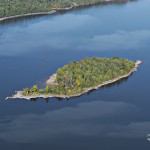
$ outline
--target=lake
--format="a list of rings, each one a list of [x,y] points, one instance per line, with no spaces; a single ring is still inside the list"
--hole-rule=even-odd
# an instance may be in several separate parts
[[[45,150],[49,149],[54,150],[126,150],[150,150],[150,143],[147,139],[147,134],[150,134],[150,91],[149,87],[150,79],[150,21],[149,17],[150,11],[150,0],[140,0],[119,4],[99,5],[85,8],[81,8],[66,12],[59,13],[47,16],[23,18],[6,21],[0,23],[0,149],[5,150]],[[12,100],[12,99],[6,101],[5,98],[12,95],[16,90],[20,90],[26,87],[30,87],[34,84],[38,84],[41,88],[49,76],[56,72],[57,69],[70,62],[93,56],[100,57],[111,57],[118,56],[122,58],[127,58],[134,61],[139,59],[144,62],[133,75],[126,79],[121,81],[83,95],[81,97],[68,99],[58,99],[54,98],[33,100],[31,101],[19,99]]]

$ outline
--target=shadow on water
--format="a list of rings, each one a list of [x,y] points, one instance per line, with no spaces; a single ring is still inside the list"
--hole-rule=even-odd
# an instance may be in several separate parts
[[[123,83],[127,81],[130,77],[125,77],[127,78],[120,79],[120,80],[113,83],[110,83],[99,88],[98,90],[102,90],[107,88],[111,88],[115,86],[118,86]],[[90,92],[84,93],[88,95],[89,95],[96,91],[97,91],[97,89],[93,89],[93,90],[88,91]]]
[[[112,4],[115,5],[123,5],[129,2],[134,2],[139,0],[125,0],[119,1],[121,0],[114,0],[116,1],[113,1],[109,2],[111,1],[101,2],[96,4],[92,4],[87,6],[81,6],[74,8],[73,8],[69,10],[58,10],[56,13],[48,15],[50,14],[47,14],[46,16],[46,14],[27,16],[20,17],[8,19],[6,20],[0,21],[0,26],[4,26],[8,24],[15,24],[21,22],[25,22],[30,21],[32,20],[33,22],[40,18],[50,16],[61,14],[67,14],[65,13],[69,12],[77,10],[79,10],[77,11],[93,7],[101,7]]]
[[[33,22],[42,17],[43,15],[43,17],[46,16],[45,17],[49,15],[46,15],[40,14],[42,15],[38,15],[26,16],[14,18],[9,19],[1,21],[0,24],[0,26],[4,26],[8,24],[15,24],[21,22],[28,22],[32,21]],[[53,15],[55,14],[50,14]]]

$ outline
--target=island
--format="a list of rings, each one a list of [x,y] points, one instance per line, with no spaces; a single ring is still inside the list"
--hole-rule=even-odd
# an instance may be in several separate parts
[[[64,11],[72,9],[77,7],[81,7],[86,6],[98,4],[105,4],[114,2],[117,3],[124,3],[130,1],[128,0],[72,0],[51,0],[53,1],[49,0],[13,0],[0,0],[0,21],[21,17],[28,16],[43,15],[47,15],[55,13],[58,11]]]
[[[34,86],[29,89],[30,88],[25,88],[25,89],[21,91],[17,91],[13,96],[5,98],[7,99],[12,98],[21,98],[31,100],[29,99],[38,98],[48,98],[52,97],[63,98],[67,98],[76,97],[88,92],[91,90],[100,88],[102,86],[110,84],[127,77],[131,75],[133,72],[137,71],[138,66],[143,62],[139,60],[135,61],[137,62],[131,61],[127,59],[123,59],[118,57],[108,58],[100,58],[94,57],[92,58],[86,58],[82,60],[78,61],[71,62],[63,67],[58,69],[56,73],[51,76],[50,77],[46,82],[45,84],[46,84],[44,89],[39,89],[37,85],[32,85]]]

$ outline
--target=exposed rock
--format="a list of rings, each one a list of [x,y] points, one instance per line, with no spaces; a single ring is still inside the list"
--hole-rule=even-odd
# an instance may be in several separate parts
[[[23,91],[17,91],[16,94],[12,95],[14,96],[8,97],[5,99],[14,99],[18,98],[21,99],[25,99],[29,100],[35,98],[48,98],[53,97],[62,98],[66,98],[77,97],[88,92],[92,90],[97,89],[105,85],[107,85],[113,83],[122,79],[130,76],[133,72],[137,71],[137,69],[142,62],[143,61],[137,60],[135,63],[135,67],[127,74],[123,75],[111,80],[103,82],[103,83],[96,86],[95,87],[85,88],[84,89],[82,93],[71,95],[67,96],[69,95],[65,95],[49,94],[41,94],[29,95],[27,96],[23,95]],[[54,74],[45,82],[48,84],[57,84],[55,83],[56,75],[56,74]]]

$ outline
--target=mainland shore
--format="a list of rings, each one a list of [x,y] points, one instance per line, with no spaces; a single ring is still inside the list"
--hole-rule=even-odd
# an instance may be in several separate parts
[[[0,17],[0,22],[6,20],[13,19],[21,17],[33,16],[40,15],[48,15],[56,13],[59,11],[65,11],[70,10],[74,8],[80,7],[93,5],[100,4],[108,3],[113,2],[119,2],[119,0],[103,0],[105,1],[97,2],[88,3],[77,5],[79,4],[73,3],[70,7],[62,8],[51,8],[53,9],[49,12],[45,12],[31,13],[23,14],[19,15],[9,16],[1,18]]]
[[[115,83],[117,81],[121,80],[121,79],[129,77],[130,75],[136,71],[137,71],[137,70],[139,66],[139,65],[143,62],[139,60],[135,62],[135,65],[133,69],[128,73],[124,75],[122,75],[118,77],[111,80],[106,81],[101,84],[98,84],[97,86],[86,88],[84,88],[83,92],[78,94],[70,95],[65,95],[49,94],[37,94],[29,95],[27,96],[23,95],[23,91],[17,91],[16,94],[13,95],[13,96],[5,98],[7,99],[5,100],[10,99],[27,99],[27,100],[39,98],[49,98],[53,97],[60,98],[68,98],[77,97],[82,95],[92,90],[94,90],[106,85],[108,85],[112,83]],[[54,74],[45,82],[47,83],[56,84],[54,83],[56,76],[56,74]]]
[[[56,10],[51,10],[53,11],[47,12],[33,13],[24,14],[20,15],[11,16],[2,18],[0,18],[0,22],[1,21],[17,18],[22,17],[32,16],[39,15],[47,15],[56,13]]]

